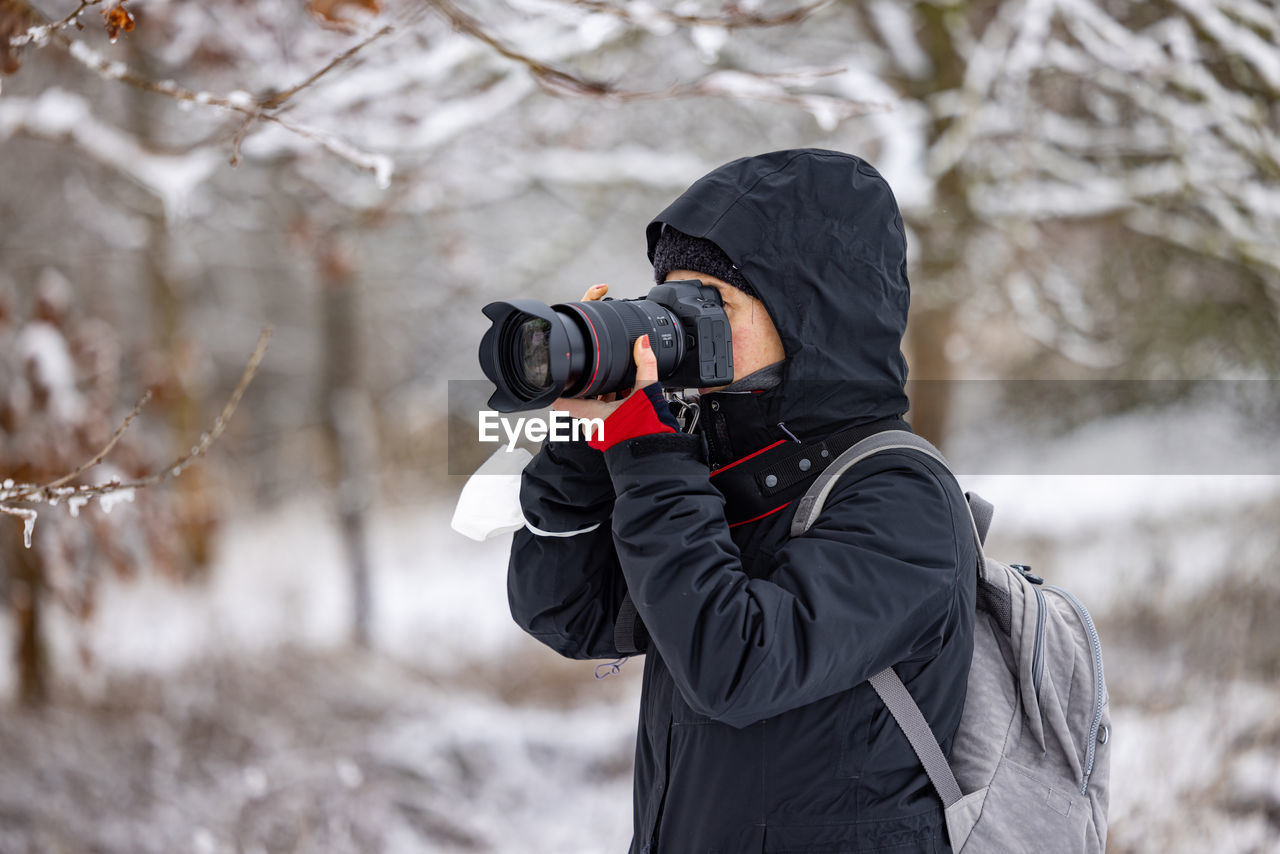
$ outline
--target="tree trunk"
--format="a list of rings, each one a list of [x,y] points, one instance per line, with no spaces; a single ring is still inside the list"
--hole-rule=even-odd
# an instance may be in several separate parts
[[[945,450],[954,383],[953,369],[946,353],[947,340],[955,327],[955,306],[970,293],[970,282],[965,280],[966,251],[975,227],[962,178],[954,168],[935,177],[934,196],[927,210],[917,212],[912,224],[921,257],[913,273],[912,303],[905,345],[909,368],[910,423],[915,432]],[[955,44],[953,23],[947,18],[965,13],[963,8],[947,4],[919,3],[914,6],[920,44],[928,56],[934,73],[916,77],[905,72],[901,86],[908,97],[925,102],[943,92],[955,91],[963,85],[967,63]],[[935,116],[927,130],[926,151],[933,152],[957,117],[950,115]]]
[[[954,309],[949,303],[934,307],[913,307],[909,317],[906,347],[909,369],[910,421],[914,432],[941,448],[945,445],[951,404],[952,372],[945,350],[947,339],[953,327]]]
[[[147,243],[143,249],[142,263],[151,315],[152,335],[160,354],[159,376],[152,377],[156,404],[167,411],[172,432],[170,459],[185,454],[206,424],[202,402],[206,395],[197,366],[200,355],[199,347],[187,330],[187,284],[175,271],[172,255],[174,239],[169,223],[170,212],[157,202],[148,206],[144,215],[148,225]],[[184,576],[207,565],[219,515],[207,465],[193,466],[167,487],[173,495],[182,548],[179,565],[170,569]],[[155,96],[133,89],[130,104],[134,134],[145,147],[156,142]],[[146,73],[149,56],[137,47],[131,50],[132,61]]]
[[[966,277],[968,248],[974,229],[966,198],[954,172],[937,181],[934,210],[913,229],[918,236],[921,257],[913,274],[913,292],[905,345],[909,368],[910,421],[914,431],[944,450],[956,383],[953,366],[947,354],[947,344],[956,327],[955,316],[960,301],[972,294],[972,284]]]
[[[18,673],[18,697],[21,703],[28,706],[42,706],[48,699],[49,677],[49,662],[43,635],[42,618],[41,573],[37,555],[16,542],[16,538],[5,537],[13,564],[8,586],[8,596],[16,635],[14,648],[15,662]]]
[[[316,253],[319,262],[322,294],[322,356],[321,419],[325,426],[335,484],[341,535],[351,582],[353,610],[352,639],[356,645],[365,649],[371,645],[373,610],[370,570],[368,562],[366,520],[371,503],[376,464],[373,442],[373,412],[367,395],[361,385],[359,306],[357,281],[350,255],[340,239],[330,234],[318,236]]]

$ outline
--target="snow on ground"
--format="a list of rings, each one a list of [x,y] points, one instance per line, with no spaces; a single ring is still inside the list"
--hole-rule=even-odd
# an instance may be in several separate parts
[[[1277,694],[1275,685],[1241,681],[1219,684],[1200,682],[1200,696],[1192,696],[1176,707],[1159,709],[1123,704],[1113,707],[1114,748],[1111,773],[1112,797],[1109,851],[1142,852],[1274,852],[1280,844],[1280,832],[1276,824],[1276,810],[1280,800],[1280,762],[1277,757]],[[1251,745],[1242,753],[1239,745]]]
[[[628,662],[621,676],[596,682],[591,663],[561,661],[518,631],[506,611],[505,566],[509,536],[476,544],[448,530],[452,507],[442,502],[377,510],[371,523],[377,653],[347,650],[347,587],[337,535],[322,503],[303,500],[227,525],[214,572],[205,584],[182,588],[148,578],[109,586],[87,630],[53,619],[57,668],[65,679],[59,704],[45,712],[8,711],[0,720],[0,850],[177,851],[381,851],[606,852],[623,850],[630,835],[630,773],[641,661]],[[1103,640],[1114,719],[1110,850],[1121,852],[1267,851],[1280,849],[1280,529],[1280,477],[1240,475],[1019,475],[961,475],[962,484],[997,504],[989,552],[1003,560],[1025,562],[1079,595],[1095,614]],[[87,671],[76,653],[80,641],[94,649],[97,662]]]
[[[571,704],[498,697],[487,689],[454,686],[380,656],[296,651],[208,663],[155,680],[122,679],[92,699],[72,699],[40,713],[15,709],[0,718],[0,746],[6,761],[0,777],[0,851],[87,851],[138,854],[262,852],[439,852],[516,851],[549,854],[624,850],[631,833],[629,811],[631,736],[624,722],[634,720],[635,691],[623,682],[599,696]]]
[[[209,582],[182,587],[152,576],[104,587],[96,618],[84,631],[59,619],[54,635],[62,668],[78,669],[76,642],[85,640],[109,670],[166,672],[215,652],[226,655],[250,653],[284,643],[326,650],[343,644],[349,635],[348,586],[338,534],[322,503],[303,500],[254,517],[232,521],[224,533]],[[475,544],[448,529],[450,507],[439,504],[381,510],[374,517],[369,540],[375,572],[375,644],[378,649],[434,668],[499,656],[511,648],[531,643],[506,612],[505,571],[510,537]]]
[[[209,584],[183,588],[150,578],[109,587],[93,624],[82,633],[60,618],[53,626],[60,674],[77,685],[49,712],[12,711],[0,718],[0,850],[51,850],[245,852],[360,852],[515,851],[554,854],[624,850],[630,839],[630,778],[638,700],[639,664],[625,666],[621,675],[598,682],[591,662],[564,662],[520,632],[506,612],[505,559],[510,539],[476,544],[448,531],[449,507],[437,505],[381,511],[373,526],[378,653],[364,654],[346,649],[346,587],[336,535],[319,504],[299,504],[230,525]],[[98,661],[86,671],[76,655],[77,642],[88,642]]]

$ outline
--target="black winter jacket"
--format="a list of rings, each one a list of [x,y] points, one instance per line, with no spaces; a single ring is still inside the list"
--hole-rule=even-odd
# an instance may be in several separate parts
[[[903,227],[889,187],[871,166],[850,155],[803,149],[730,162],[696,183],[649,226],[650,255],[663,223],[718,244],[758,291],[784,343],[782,383],[764,392],[704,394],[701,433],[635,437],[600,453],[580,443],[548,443],[525,470],[520,497],[529,526],[514,535],[509,571],[509,599],[513,617],[527,632],[567,657],[617,658],[613,624],[628,590],[649,637],[636,749],[632,854],[780,852],[947,851],[940,801],[900,729],[865,680],[893,664],[948,752],[962,713],[972,641],[976,555],[963,495],[941,466],[910,452],[883,452],[843,475],[814,526],[801,538],[787,536],[795,503],[812,478],[799,481],[766,513],[734,506],[717,487],[716,474],[780,440],[809,444],[855,425],[865,433],[904,428],[906,364],[899,350],[909,305]]]

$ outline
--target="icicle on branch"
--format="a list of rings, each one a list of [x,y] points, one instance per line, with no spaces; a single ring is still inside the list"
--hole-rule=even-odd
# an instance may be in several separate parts
[[[27,549],[31,547],[32,536],[37,516],[37,511],[29,508],[10,507],[0,502],[0,514],[5,514],[17,517],[23,520],[23,531],[24,545]]]
[[[93,485],[67,485],[107,457],[150,398],[150,393],[144,394],[97,455],[71,472],[45,484],[17,484],[9,479],[0,484],[0,513],[22,518],[24,524],[24,543],[29,549],[37,512],[33,507],[14,506],[18,504],[35,505],[44,504],[55,505],[65,500],[76,510],[90,499],[111,496],[127,501],[136,489],[152,486],[179,475],[189,466],[204,455],[223,433],[264,357],[273,331],[271,327],[265,327],[262,332],[238,382],[210,429],[203,434],[188,452],[158,472],[132,481],[111,480],[105,483]]]

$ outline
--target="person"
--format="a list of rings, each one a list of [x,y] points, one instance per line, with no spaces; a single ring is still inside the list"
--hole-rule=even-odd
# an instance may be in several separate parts
[[[788,534],[796,503],[821,469],[858,439],[886,429],[907,429],[906,363],[900,349],[909,305],[904,228],[890,187],[872,165],[850,154],[808,149],[774,152],[729,162],[694,183],[647,227],[648,248],[657,281],[695,278],[720,291],[731,328],[735,382],[701,392],[695,432],[683,432],[664,401],[645,337],[635,342],[636,390],[622,400],[558,400],[554,406],[578,417],[606,416],[604,435],[585,442],[546,442],[522,474],[520,499],[527,525],[513,537],[508,574],[510,613],[525,631],[567,658],[614,659],[637,650],[645,655],[635,761],[632,854],[949,850],[940,801],[903,733],[865,680],[894,665],[948,754],[961,717],[972,650],[976,553],[964,496],[935,461],[907,451],[883,451],[839,477],[817,522],[801,537]]]

